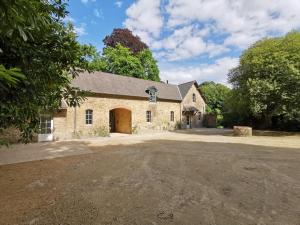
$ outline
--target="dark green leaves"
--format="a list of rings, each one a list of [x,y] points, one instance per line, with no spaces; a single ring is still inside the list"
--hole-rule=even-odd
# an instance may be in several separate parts
[[[239,66],[231,71],[229,75],[229,80],[234,86],[235,93],[240,97],[236,98],[243,98],[243,102],[246,104],[250,114],[255,121],[259,121],[263,126],[269,128],[282,126],[288,118],[299,122],[295,122],[295,129],[300,123],[300,73],[300,32],[292,32],[283,37],[264,39],[256,43],[242,54]]]
[[[22,0],[0,0],[0,86],[1,90],[0,101],[0,130],[10,127],[17,127],[21,132],[23,142],[28,142],[32,137],[34,132],[38,132],[39,113],[46,111],[53,112],[58,109],[62,98],[71,98],[66,100],[72,106],[78,104],[82,99],[79,92],[75,98],[74,95],[75,92],[71,90],[70,85],[71,75],[76,76],[78,70],[88,68],[88,61],[93,49],[91,46],[83,46],[78,43],[74,32],[71,26],[65,26],[61,19],[66,15],[65,5],[62,1]]]

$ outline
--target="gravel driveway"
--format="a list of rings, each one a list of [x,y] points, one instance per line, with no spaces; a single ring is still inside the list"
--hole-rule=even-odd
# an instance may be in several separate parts
[[[71,155],[58,158],[4,165],[0,166],[0,225],[20,225],[25,224],[38,225],[116,225],[153,225],[158,224],[195,225],[203,224],[212,225],[255,225],[300,225],[300,136],[262,136],[245,138],[231,137],[229,131],[205,130],[195,130],[172,133],[138,136],[119,137],[103,140],[93,139],[75,142],[74,146],[79,144],[88,148],[88,154]]]

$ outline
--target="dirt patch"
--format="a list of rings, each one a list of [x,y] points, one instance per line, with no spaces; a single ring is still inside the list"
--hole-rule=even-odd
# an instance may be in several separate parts
[[[286,138],[285,142],[290,143],[290,147],[277,145],[277,137],[261,137],[241,139],[228,136],[183,133],[175,133],[151,137],[136,137],[124,142],[123,138],[105,143],[94,140],[90,142],[89,148],[93,153],[39,161],[0,166],[0,224],[11,225],[15,224],[48,225],[58,224],[79,225],[120,224],[124,225],[161,224],[191,225],[206,224],[235,225],[235,224],[300,225],[300,156],[299,139]]]

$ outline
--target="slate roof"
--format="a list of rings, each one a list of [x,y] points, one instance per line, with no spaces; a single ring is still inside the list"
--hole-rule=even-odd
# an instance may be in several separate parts
[[[149,98],[149,95],[145,92],[147,88],[153,86],[158,89],[157,96],[158,99],[170,100],[181,101],[183,96],[182,96],[178,87],[180,86],[158,82],[140,79],[132,77],[118,75],[107,73],[101,72],[97,72],[89,73],[86,71],[79,74],[72,82],[72,87],[77,87],[82,90],[87,91],[94,93],[127,96],[138,97],[142,97]]]
[[[189,81],[191,82],[182,83],[184,84],[179,84],[178,87],[181,93],[182,97],[183,100],[184,98],[185,97],[192,86],[193,85],[196,83],[197,86],[197,82],[195,81]]]

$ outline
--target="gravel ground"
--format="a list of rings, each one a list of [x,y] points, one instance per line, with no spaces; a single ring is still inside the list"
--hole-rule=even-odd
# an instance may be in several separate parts
[[[139,136],[125,136],[102,140],[93,139],[73,142],[74,146],[80,144],[86,146],[91,153],[0,166],[0,225],[20,225],[24,224],[37,225],[116,225],[158,225],[162,224],[191,225],[238,225],[300,225],[300,135],[279,134],[271,137],[269,133],[257,137],[242,138],[230,136],[230,131],[208,130],[195,130],[173,133]]]

